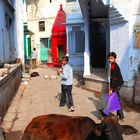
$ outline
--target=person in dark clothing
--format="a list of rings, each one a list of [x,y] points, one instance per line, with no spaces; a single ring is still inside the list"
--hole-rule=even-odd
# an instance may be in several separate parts
[[[116,92],[118,96],[118,97],[120,101],[120,96],[119,92],[121,88],[121,87],[124,83],[122,75],[120,69],[119,65],[116,63],[116,59],[117,57],[116,53],[112,52],[111,51],[108,55],[108,60],[111,65],[110,74],[110,84],[109,93],[111,96],[112,92]],[[122,107],[121,110],[117,110],[117,115],[119,118],[120,119],[124,119],[124,115]]]

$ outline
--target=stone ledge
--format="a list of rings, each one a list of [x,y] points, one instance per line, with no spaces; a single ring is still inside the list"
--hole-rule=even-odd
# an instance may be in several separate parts
[[[20,65],[16,66],[18,67],[13,68],[9,74],[3,77],[2,78],[0,81],[0,116],[2,120],[3,120],[3,119],[8,108],[10,103],[18,88],[20,84],[21,80],[21,74],[22,76],[21,70],[22,66]]]
[[[140,81],[140,75],[138,76],[136,76],[136,80]]]
[[[97,91],[103,93],[109,92],[108,91],[108,83],[105,79],[99,78],[91,78],[89,75],[88,79],[86,75],[86,79],[84,76],[85,80],[85,88],[93,91]],[[131,87],[127,86],[122,86],[121,90],[120,91],[120,95],[122,99],[129,102],[133,102],[134,94],[133,87],[129,86]]]
[[[99,78],[91,78],[86,76],[86,79],[84,76],[85,80],[85,87],[88,89],[95,90],[101,92],[107,92],[108,87],[108,83],[105,79]]]

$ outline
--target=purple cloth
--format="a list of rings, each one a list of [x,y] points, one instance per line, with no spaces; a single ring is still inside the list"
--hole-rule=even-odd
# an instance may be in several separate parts
[[[121,109],[120,102],[116,93],[114,92],[111,94],[113,95],[105,94],[105,99],[106,97],[107,104],[104,110],[102,111],[107,115],[111,112],[113,112]]]

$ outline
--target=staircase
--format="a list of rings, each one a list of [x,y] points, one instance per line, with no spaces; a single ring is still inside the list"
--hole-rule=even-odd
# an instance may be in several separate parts
[[[112,25],[117,24],[126,23],[127,22],[124,18],[114,6],[111,6],[109,10],[109,14],[110,24]]]
[[[136,75],[136,79],[134,89],[134,103],[136,104],[140,104],[140,73],[137,73]]]

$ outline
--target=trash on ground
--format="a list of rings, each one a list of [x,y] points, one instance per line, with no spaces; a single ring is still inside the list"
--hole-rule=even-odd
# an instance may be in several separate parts
[[[54,75],[46,75],[45,74],[44,79],[54,80],[59,78],[58,77]]]
[[[39,73],[37,72],[32,72],[31,75],[31,77],[35,77],[39,76]]]

